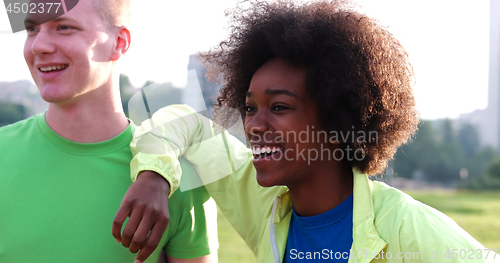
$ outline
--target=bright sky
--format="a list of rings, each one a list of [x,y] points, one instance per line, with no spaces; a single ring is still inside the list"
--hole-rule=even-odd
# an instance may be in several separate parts
[[[365,7],[366,12],[376,18],[389,28],[403,44],[409,53],[417,76],[415,91],[417,106],[422,118],[431,119],[447,117],[456,117],[460,114],[487,107],[489,32],[489,0],[468,1],[459,0],[354,0]],[[186,85],[188,56],[198,51],[207,50],[222,40],[227,36],[227,20],[224,16],[224,10],[236,6],[236,0],[220,0],[214,1],[194,0],[172,1],[149,0],[145,1],[132,0],[133,7],[132,45],[121,66],[121,71],[130,77],[134,85],[141,86],[147,80],[158,82],[171,82],[180,87]],[[24,31],[16,34],[8,33],[10,26],[4,5],[0,5],[0,81],[13,81],[32,78],[25,63],[22,52],[26,35]]]

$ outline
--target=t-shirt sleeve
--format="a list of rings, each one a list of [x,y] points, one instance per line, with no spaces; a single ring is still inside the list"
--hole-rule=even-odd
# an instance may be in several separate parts
[[[180,208],[177,212],[179,215],[176,230],[164,248],[165,251],[169,256],[182,259],[196,258],[214,253],[217,253],[218,246],[217,235],[217,210],[214,200],[208,194],[204,187],[200,187],[189,191],[181,192],[183,201]]]

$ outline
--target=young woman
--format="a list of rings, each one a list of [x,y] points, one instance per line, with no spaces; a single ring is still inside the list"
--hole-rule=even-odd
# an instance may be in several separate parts
[[[227,127],[234,121],[222,109],[233,108],[242,112],[250,149],[225,133],[212,137],[211,125],[184,105],[164,108],[154,115],[154,123],[165,123],[162,127],[142,137],[131,145],[134,152],[139,151],[132,164],[133,175],[147,170],[158,172],[167,178],[173,191],[179,184],[179,171],[175,169],[178,156],[182,154],[195,165],[206,187],[225,215],[255,254],[258,262],[288,262],[331,259],[346,262],[453,262],[457,260],[453,253],[466,253],[459,262],[487,262],[485,248],[443,214],[380,182],[371,182],[367,176],[382,173],[399,146],[406,142],[416,130],[418,121],[412,89],[413,76],[407,53],[398,41],[374,19],[356,11],[343,1],[308,3],[300,6],[290,1],[266,2],[255,1],[247,8],[241,7],[230,13],[234,20],[230,37],[213,50],[201,55],[212,74],[224,81],[215,116],[216,122]],[[167,153],[151,155],[147,148],[159,141],[173,150]],[[137,130],[140,135],[148,132],[148,123]]]

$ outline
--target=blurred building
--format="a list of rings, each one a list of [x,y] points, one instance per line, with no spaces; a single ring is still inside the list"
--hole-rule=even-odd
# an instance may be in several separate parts
[[[489,71],[488,94],[488,105],[486,109],[482,110],[477,110],[467,114],[463,114],[459,117],[458,122],[461,123],[469,122],[477,127],[480,134],[481,140],[483,145],[490,145],[497,149],[500,149],[500,71],[500,0],[490,0],[490,34],[489,57]]]

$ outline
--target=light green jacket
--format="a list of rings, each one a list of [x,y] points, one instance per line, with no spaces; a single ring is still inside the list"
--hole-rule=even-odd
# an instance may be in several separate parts
[[[186,106],[176,105],[160,109],[153,117],[153,121],[144,123],[136,131],[136,138],[131,145],[134,156],[131,169],[133,180],[141,171],[152,170],[161,174],[170,182],[172,193],[179,185],[181,172],[177,160],[181,154],[195,166],[201,178],[191,178],[187,184],[195,187],[202,183],[215,200],[222,212],[257,257],[257,262],[282,262],[285,252],[292,206],[290,195],[286,187],[280,186],[264,188],[256,182],[256,172],[253,166],[251,150],[226,132],[217,134],[209,121]],[[353,242],[348,263],[387,262],[500,262],[500,255],[496,255],[497,260],[493,260],[494,253],[489,251],[461,228],[450,218],[438,211],[413,199],[402,192],[383,183],[369,180],[366,175],[354,168],[353,203]],[[323,257],[334,255],[328,252],[324,255],[325,249],[335,252],[335,248],[318,248],[317,252]],[[151,125],[160,126],[152,131]]]

